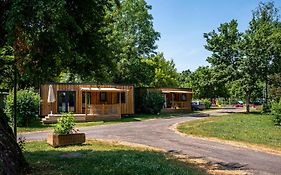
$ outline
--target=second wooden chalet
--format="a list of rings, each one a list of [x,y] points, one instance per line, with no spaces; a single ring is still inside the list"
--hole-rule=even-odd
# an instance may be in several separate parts
[[[142,110],[141,107],[142,99],[146,93],[148,93],[151,91],[159,91],[163,96],[165,100],[163,107],[161,112],[191,112],[192,110],[191,106],[192,100],[192,89],[188,88],[136,88],[135,97],[135,108],[136,112],[140,112],[141,114]]]

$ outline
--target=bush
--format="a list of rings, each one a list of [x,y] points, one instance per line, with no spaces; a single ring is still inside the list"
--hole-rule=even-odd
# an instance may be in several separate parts
[[[206,109],[210,109],[210,108],[212,104],[209,99],[203,99],[202,101],[204,104]]]
[[[73,132],[74,130],[75,132],[74,128],[75,124],[74,119],[74,117],[72,113],[64,113],[58,120],[58,122],[55,127],[54,132],[57,134],[69,134]]]
[[[267,104],[263,104],[262,107],[262,113],[267,113],[271,112],[271,108],[272,108],[271,104],[268,102]],[[278,103],[277,102],[277,104],[278,104]]]
[[[156,114],[160,113],[161,110],[163,106],[165,101],[164,98],[160,92],[161,91],[149,91],[151,92],[147,92],[143,99],[142,104],[142,108],[143,112],[150,114]]]
[[[281,99],[278,104],[277,102],[272,104],[272,110],[271,112],[273,116],[273,121],[275,125],[277,125],[281,126]]]
[[[34,92],[34,89],[30,88],[31,89],[26,89],[17,91],[17,116],[16,114],[17,122],[17,126],[27,126],[32,122],[37,119],[38,119],[39,109],[40,97],[38,93]],[[13,110],[14,104],[13,106],[14,93],[10,92],[5,101],[5,107],[4,111],[7,116],[10,122],[14,121],[13,120]]]

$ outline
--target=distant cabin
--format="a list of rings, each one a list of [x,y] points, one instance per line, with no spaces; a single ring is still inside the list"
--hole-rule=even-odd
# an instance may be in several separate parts
[[[41,85],[40,90],[41,101],[40,106],[40,115],[45,117],[43,120],[44,123],[55,123],[60,116],[65,112],[70,112],[74,113],[76,121],[86,121],[105,120],[120,119],[122,115],[129,115],[134,114],[134,85],[112,85],[84,83],[48,83]],[[50,85],[52,86],[55,98],[55,102],[51,103],[48,102],[48,94]]]
[[[162,108],[161,112],[191,112],[192,110],[191,106],[192,100],[192,89],[190,88],[136,88],[135,91],[135,111],[139,113],[143,112],[142,109],[142,105],[143,97],[144,97],[146,93],[148,93],[152,91],[158,91],[162,94],[165,101]]]

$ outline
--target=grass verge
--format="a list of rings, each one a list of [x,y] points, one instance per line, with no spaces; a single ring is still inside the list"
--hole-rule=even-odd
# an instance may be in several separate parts
[[[125,146],[111,143],[96,141],[89,141],[85,144],[77,146],[70,146],[59,148],[53,148],[48,146],[46,142],[41,141],[39,142],[27,142],[25,146],[25,150],[24,154],[28,162],[31,164],[32,170],[30,174],[38,175],[53,174],[91,174],[108,175],[112,174],[116,175],[137,174],[168,174],[191,175],[207,175],[207,173],[201,169],[199,169],[193,165],[182,162],[178,160],[174,157],[165,153],[154,151],[146,148]]]
[[[243,142],[258,145],[264,147],[281,151],[281,127],[275,126],[272,121],[272,115],[262,115],[257,113],[255,114],[235,114],[227,115],[223,116],[213,117],[191,121],[179,124],[176,128],[181,132],[187,134],[204,137],[210,137],[222,139],[227,140]]]
[[[111,121],[102,121],[88,122],[76,123],[76,127],[79,128],[84,127],[101,125],[114,124],[130,122],[145,121],[143,120],[162,118],[169,118],[178,116],[186,114],[190,114],[188,113],[163,113],[158,115],[142,114],[135,114],[134,116],[122,118],[117,120]],[[32,123],[27,127],[19,127],[17,128],[18,132],[29,132],[42,131],[51,130],[54,128],[55,124],[43,124],[39,121],[37,121]]]

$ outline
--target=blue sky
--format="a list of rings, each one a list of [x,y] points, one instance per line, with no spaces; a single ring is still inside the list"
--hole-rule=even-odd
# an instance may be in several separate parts
[[[161,33],[161,38],[157,43],[159,52],[163,52],[166,59],[173,59],[179,72],[188,69],[193,71],[200,66],[209,64],[205,60],[211,54],[204,48],[205,40],[203,37],[203,33],[209,32],[217,28],[221,23],[228,22],[232,19],[236,19],[238,22],[240,31],[244,31],[248,26],[248,24],[252,17],[252,12],[258,5],[260,1],[256,0],[146,0],[149,5],[152,5],[152,9],[150,12],[154,18],[154,26],[155,30]],[[275,0],[275,6],[280,9],[281,5],[281,0]],[[268,2],[265,0],[261,1],[264,2]]]

